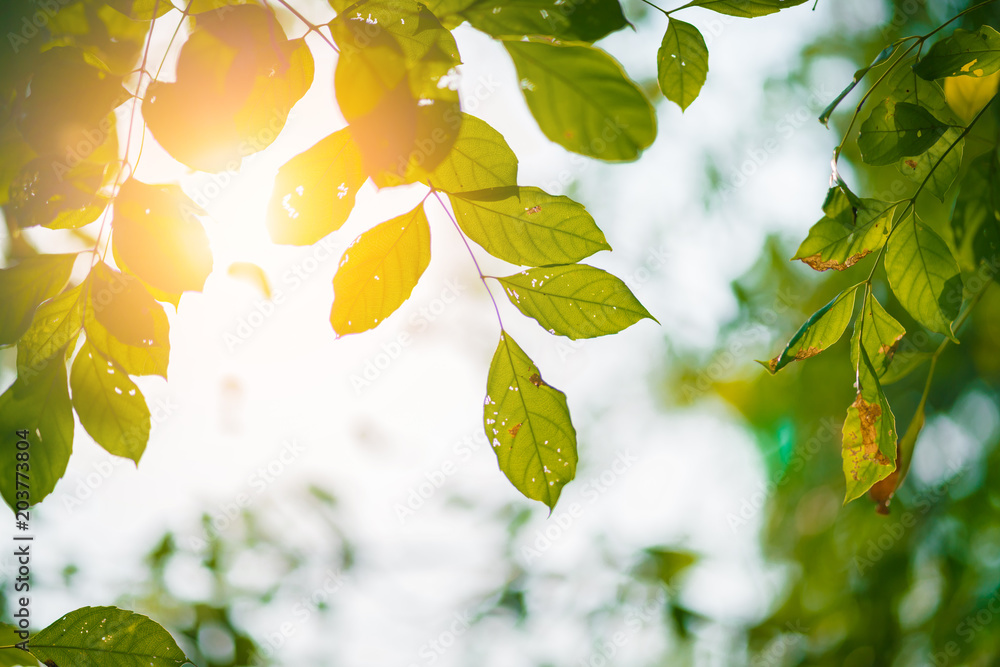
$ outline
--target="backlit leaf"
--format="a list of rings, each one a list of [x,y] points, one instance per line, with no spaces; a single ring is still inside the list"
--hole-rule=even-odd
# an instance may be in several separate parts
[[[333,282],[335,296],[331,313],[331,323],[338,336],[365,331],[373,328],[394,312],[410,295],[430,260],[430,229],[422,203],[410,212],[380,224],[358,237],[343,255]]]
[[[805,322],[790,340],[782,352],[764,365],[773,374],[792,361],[806,359],[818,354],[838,341],[848,326],[854,311],[856,293],[861,283],[847,289],[817,311]]]
[[[849,407],[843,427],[843,440],[842,447],[843,467],[846,483],[845,504],[861,496],[879,481],[887,477],[895,470],[896,450],[896,429],[894,416],[864,348],[862,346],[857,371],[857,394],[854,403]]]
[[[534,268],[507,277],[497,278],[509,299],[522,313],[535,319],[542,327],[555,334],[567,336],[572,339],[589,338],[616,333],[645,318],[655,320],[621,280],[603,270],[582,264],[572,264]]]
[[[723,14],[743,18],[753,18],[772,14],[784,9],[802,4],[808,0],[694,0],[682,7],[702,7]]]
[[[963,122],[969,123],[986,105],[996,95],[1000,81],[1000,70],[982,78],[962,76],[944,78],[944,92],[948,105]]]
[[[924,79],[932,80],[950,76],[963,76],[984,77],[1000,70],[1000,33],[988,25],[982,25],[974,32],[957,28],[952,35],[936,42],[914,68],[915,72]]]
[[[15,343],[28,328],[38,305],[58,294],[63,288],[68,280],[77,256],[73,254],[54,254],[25,258],[12,268],[0,269],[0,303],[4,304],[0,312],[0,345],[9,345]]]
[[[65,291],[43,304],[36,310],[30,326],[20,339],[17,346],[17,363],[18,377],[28,381],[52,365],[64,366],[66,349],[72,349],[79,334],[83,327],[83,285],[78,285]]]
[[[897,205],[873,199],[860,200],[862,207],[856,210],[849,204],[847,198],[837,189],[836,198],[845,204],[837,209],[833,217],[828,213],[811,228],[806,239],[801,243],[793,259],[802,261],[817,271],[832,269],[843,271],[852,266],[869,254],[882,247],[891,229]]]
[[[963,287],[958,265],[947,245],[941,237],[917,218],[911,214],[898,224],[888,244],[885,259],[886,274],[893,292],[903,307],[919,322],[929,329],[955,339],[950,325],[958,314],[963,299]]]
[[[426,175],[425,179],[437,189],[449,193],[454,193],[517,185],[518,160],[501,134],[485,122],[474,116],[463,113],[461,126],[453,146],[445,159],[439,165]]]
[[[113,607],[83,607],[67,614],[46,628],[32,636],[30,644],[31,653],[42,662],[50,661],[56,665],[86,665],[94,667],[179,667],[188,662],[187,658],[167,631],[146,616]]]
[[[918,184],[926,181],[925,189],[943,202],[948,191],[958,175],[962,162],[965,141],[962,137],[962,127],[949,127],[931,148],[919,155],[901,158],[897,163],[898,170],[910,180]]]
[[[73,364],[70,379],[72,394],[72,403],[83,426],[95,441],[111,454],[128,458],[138,463],[147,444],[150,430],[150,414],[142,393],[122,368],[104,356],[88,341],[80,349]]]
[[[565,395],[545,382],[535,364],[506,332],[501,332],[500,341],[490,365],[484,409],[484,427],[501,469],[514,486],[526,497],[543,502],[551,510],[556,504],[564,486],[575,477],[577,461],[576,433],[571,421]]]
[[[584,207],[567,197],[550,195],[535,187],[507,187],[451,195],[451,200],[457,221],[464,233],[494,256],[514,264],[533,266],[576,262],[598,251],[611,249],[601,231]]]
[[[602,50],[590,46],[506,41],[505,45],[513,60],[528,107],[546,136],[568,150],[606,161],[632,161],[653,142],[656,135],[656,118],[652,106],[639,87],[629,79],[619,63]]]
[[[565,41],[593,42],[628,25],[618,0],[582,0],[571,2],[560,0],[478,0],[463,10],[462,15],[475,28],[497,38],[514,38],[526,36],[546,36]]]
[[[944,133],[948,126],[936,118],[923,107],[906,102],[895,102],[892,98],[888,98],[877,105],[866,121],[862,123],[858,143],[864,162],[873,165],[886,165],[904,157],[920,155],[934,145]]]
[[[708,70],[708,50],[703,36],[694,26],[671,17],[657,56],[658,81],[661,90],[666,97],[680,106],[683,112],[697,98],[707,78]]]
[[[872,368],[877,377],[881,380],[893,363],[896,349],[906,332],[902,325],[885,310],[872,293],[868,291],[862,305],[862,310],[855,325],[851,343],[851,357],[855,369],[860,362],[860,346],[863,345]]]
[[[297,155],[279,169],[267,214],[267,223],[270,236],[275,243],[299,245],[310,245],[341,227],[347,219],[354,207],[357,192],[367,178],[361,163],[361,156],[349,129],[342,129],[326,137],[305,151]]]

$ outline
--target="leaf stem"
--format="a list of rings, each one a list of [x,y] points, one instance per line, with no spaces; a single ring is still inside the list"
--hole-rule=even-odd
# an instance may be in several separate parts
[[[646,4],[661,12],[669,18],[671,11],[676,11],[676,9],[668,11],[647,0],[641,0]],[[677,8],[678,10],[682,8]]]
[[[493,305],[501,330],[504,331],[504,327],[497,302],[489,287],[485,276],[467,238],[458,224],[456,219],[450,210],[445,204],[440,195],[440,192],[430,183],[431,190],[430,194],[433,194],[459,234],[476,268],[478,275],[488,294]]]
[[[307,19],[285,0],[276,0],[298,18],[303,23],[308,27],[308,32],[314,32],[320,36],[333,50],[339,53],[339,49],[337,47],[325,34],[320,31],[320,27],[314,24]]]

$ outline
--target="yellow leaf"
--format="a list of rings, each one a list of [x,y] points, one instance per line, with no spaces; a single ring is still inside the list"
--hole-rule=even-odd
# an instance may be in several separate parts
[[[997,92],[1000,81],[1000,70],[990,75],[983,77],[958,76],[945,78],[944,83],[945,98],[953,111],[966,123],[970,122],[975,116],[994,96]]]

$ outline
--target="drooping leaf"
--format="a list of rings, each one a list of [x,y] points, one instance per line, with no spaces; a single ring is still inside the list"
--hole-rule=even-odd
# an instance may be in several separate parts
[[[128,458],[138,463],[146,447],[150,430],[150,414],[142,393],[124,370],[99,352],[95,346],[88,341],[80,349],[73,364],[70,380],[73,404],[81,423],[94,440],[111,454]]]
[[[883,49],[869,65],[860,69],[855,72],[851,82],[824,110],[819,117],[819,121],[828,127],[828,122],[831,115],[847,95],[851,93],[858,84],[870,70],[878,66],[892,57],[898,47],[898,44],[893,44]]]
[[[629,79],[618,62],[602,50],[585,45],[557,45],[537,42],[505,41],[505,46],[513,60],[528,107],[546,136],[568,150],[602,160],[614,162],[635,160],[654,140],[656,133],[656,118],[652,106],[639,87]]]
[[[896,102],[891,98],[887,98],[875,107],[867,120],[862,124],[858,144],[864,161],[874,166],[890,164],[901,158],[919,155],[934,145],[947,129],[948,125],[936,118],[924,107],[906,102]]]
[[[422,203],[410,212],[380,224],[358,237],[343,255],[333,282],[335,296],[331,313],[331,323],[338,336],[365,331],[373,328],[398,309],[409,297],[430,260],[430,229]]]
[[[136,277],[113,270],[101,262],[92,271],[88,290],[83,322],[88,342],[94,346],[101,355],[113,361],[129,375],[160,375],[166,379],[169,355],[169,323],[163,308],[149,293]]]
[[[982,25],[974,32],[956,28],[953,34],[936,42],[914,68],[915,72],[924,79],[932,80],[950,76],[961,76],[984,77],[1000,70],[1000,33],[988,25]]]
[[[890,475],[895,470],[896,452],[896,429],[894,416],[864,348],[860,347],[860,362],[857,367],[857,395],[853,404],[849,407],[843,427],[842,457],[846,483],[845,504],[859,497],[869,490],[874,484]]]
[[[589,338],[617,333],[645,318],[655,320],[621,280],[603,270],[583,264],[572,264],[533,268],[507,277],[497,278],[509,299],[522,313],[534,319],[551,333],[566,336],[572,339]]]
[[[30,643],[31,653],[42,662],[50,661],[56,665],[87,665],[95,667],[179,667],[189,661],[166,630],[146,616],[114,607],[83,607],[67,614],[33,636]]]
[[[39,304],[57,295],[63,288],[68,280],[77,256],[73,254],[52,254],[22,259],[16,266],[0,270],[0,303],[4,304],[0,312],[0,345],[14,344],[29,327],[34,313]]]
[[[204,228],[192,214],[197,208],[178,187],[146,184],[130,178],[122,186],[114,203],[113,243],[116,259],[119,255],[130,271],[151,285],[166,292],[200,291],[212,269],[212,255]]]
[[[276,244],[311,245],[342,226],[354,208],[357,191],[368,178],[361,165],[361,154],[349,130],[345,128],[328,136],[293,158],[279,169],[268,209],[267,224],[270,237]]]
[[[949,127],[931,148],[919,155],[901,158],[896,165],[899,171],[910,180],[918,184],[926,181],[925,188],[941,201],[945,201],[946,194],[957,177],[961,167],[964,149],[964,140],[961,127]]]
[[[248,4],[198,15],[194,30],[184,44],[178,57],[176,83],[156,81],[149,85],[142,106],[143,116],[156,140],[177,160],[192,168],[210,172],[238,169],[243,158],[270,145],[283,127],[291,109],[311,85],[314,67],[313,60],[304,39],[288,40],[273,14],[263,7]]]
[[[683,112],[697,98],[707,78],[708,70],[708,50],[703,36],[694,26],[671,17],[657,55],[658,82],[661,90],[666,97],[680,106]]]
[[[463,192],[517,185],[518,159],[500,133],[479,118],[463,113],[461,126],[453,146],[445,159],[423,178],[437,189],[449,193]]]
[[[594,42],[628,25],[618,0],[581,0],[570,3],[559,0],[516,0],[502,2],[498,0],[480,0],[470,5],[460,13],[475,28],[497,38],[515,38],[527,36],[547,36],[561,41]]]
[[[490,366],[484,409],[484,429],[498,459],[500,468],[515,487],[528,498],[541,501],[551,509],[555,506],[564,486],[575,477],[577,461],[576,433],[571,421],[565,395],[545,382],[535,364],[506,332],[501,332],[500,340]]]
[[[833,216],[828,213],[813,226],[792,259],[802,261],[817,271],[832,269],[843,271],[852,266],[869,254],[881,248],[892,228],[894,214],[898,205],[871,199],[861,200],[862,208],[856,209],[848,203],[846,196],[841,193],[835,197],[845,204],[837,208]]]
[[[872,368],[877,377],[881,380],[891,367],[896,349],[906,332],[902,325],[885,310],[872,293],[868,291],[863,302],[862,309],[855,326],[851,341],[851,355],[853,367],[857,368],[860,361],[860,346],[863,344]]]
[[[723,14],[743,18],[753,18],[772,14],[784,9],[802,4],[808,0],[693,0],[682,7],[702,7]]]
[[[552,196],[535,187],[507,187],[451,195],[451,200],[457,221],[464,233],[494,256],[514,264],[532,266],[554,264],[566,264],[578,261],[598,251],[611,249],[601,231],[583,206],[564,196]]]
[[[951,221],[951,226],[961,262],[970,269],[985,261],[993,264],[1000,256],[1000,165],[994,150],[976,157],[970,164],[961,184]]]
[[[68,392],[65,359],[65,348],[61,348],[49,363],[36,369],[31,374],[20,376],[0,397],[0,432],[7,438],[13,438],[16,431],[28,431],[30,458],[27,467],[18,468],[13,441],[9,440],[5,447],[5,455],[0,458],[0,491],[9,507],[16,508],[18,490],[16,472],[22,471],[20,490],[27,486],[30,496],[27,500],[32,505],[39,503],[53,491],[58,481],[64,474],[71,454],[74,426],[73,415]]]
[[[888,244],[885,259],[886,274],[893,292],[903,307],[919,322],[929,329],[955,339],[950,325],[958,314],[963,299],[963,287],[958,265],[945,241],[911,213],[898,224]]]
[[[967,124],[991,101],[996,94],[1000,83],[1000,70],[990,75],[981,78],[962,76],[944,78],[944,95],[949,106],[959,118]]]
[[[912,460],[912,455],[917,439],[925,424],[926,415],[925,410],[927,395],[926,392],[922,397],[907,429],[902,438],[898,440],[897,451],[896,468],[891,474],[874,485],[869,491],[870,498],[877,504],[876,511],[881,514],[889,514],[889,503],[908,472],[909,465]]]
[[[854,311],[856,293],[862,283],[846,289],[812,315],[800,328],[790,340],[782,352],[767,363],[761,362],[773,375],[792,361],[806,359],[818,354],[838,341],[848,326]]]
[[[79,285],[65,291],[43,304],[36,310],[30,326],[17,343],[17,363],[18,377],[29,380],[53,364],[64,365],[66,349],[72,349],[83,326],[83,285]]]

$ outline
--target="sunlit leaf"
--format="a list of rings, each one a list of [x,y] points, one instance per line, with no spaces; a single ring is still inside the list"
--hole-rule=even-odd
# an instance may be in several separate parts
[[[855,326],[851,342],[851,355],[853,367],[857,368],[860,361],[860,346],[863,345],[872,368],[881,381],[894,361],[894,355],[900,341],[906,332],[902,325],[885,310],[872,293],[868,291],[862,305],[862,309]]]
[[[83,607],[67,614],[49,626],[33,635],[30,644],[31,653],[42,662],[50,661],[56,665],[86,665],[94,667],[179,667],[188,662],[187,658],[167,631],[158,624],[143,615],[113,607]]]
[[[772,14],[784,9],[802,4],[808,0],[694,0],[682,7],[702,7],[723,14],[743,18],[753,18]]]
[[[852,266],[869,254],[881,248],[890,232],[897,205],[871,199],[861,200],[862,208],[855,210],[847,201],[846,195],[836,194],[838,200],[844,202],[844,206],[838,207],[833,217],[828,213],[811,228],[806,239],[801,243],[793,259],[802,261],[819,272],[831,269],[842,271]]]
[[[29,476],[21,478],[21,490],[27,485],[30,492],[29,504],[34,505],[49,495],[65,472],[72,449],[74,423],[67,385],[67,376],[64,358],[65,347],[52,356],[58,357],[26,376],[20,376],[0,398],[0,433],[11,439],[17,431],[27,431],[30,453],[29,467],[20,469]],[[0,458],[0,491],[9,506],[15,509],[17,496],[15,447],[12,439],[4,447],[5,455]]]
[[[550,333],[567,336],[572,339],[589,338],[617,333],[645,318],[655,320],[621,280],[603,270],[582,264],[572,264],[533,268],[507,277],[497,278],[509,299],[523,314],[533,318]]]
[[[458,222],[464,233],[494,256],[514,264],[533,266],[576,262],[598,251],[611,249],[601,231],[584,207],[567,197],[550,195],[535,187],[511,187],[456,194],[451,196],[452,205]]]
[[[90,223],[98,218],[107,205],[107,199],[97,193],[104,179],[105,169],[103,165],[86,162],[79,163],[70,168],[52,155],[34,159],[23,167],[11,184],[9,216],[11,222],[22,228],[41,225],[51,228],[76,228]]]
[[[462,15],[475,28],[497,38],[515,38],[525,36],[546,36],[565,41],[595,42],[612,32],[629,25],[623,14],[618,0],[582,0],[571,2],[560,0],[478,0],[463,10]]]
[[[697,98],[707,78],[708,70],[708,50],[703,36],[694,26],[671,17],[657,56],[658,81],[661,90],[666,97],[680,106],[683,112]]]
[[[344,253],[333,281],[335,297],[331,313],[331,323],[338,336],[372,329],[395,311],[410,295],[430,260],[430,229],[421,203],[410,212],[380,224],[358,237]]]
[[[606,161],[632,161],[653,142],[656,135],[656,117],[652,106],[639,87],[629,79],[619,63],[602,50],[588,46],[506,41],[505,45],[515,64],[521,87],[529,108],[545,135],[568,150]]]
[[[64,365],[66,349],[72,349],[79,334],[83,327],[83,285],[79,285],[65,291],[43,304],[36,310],[30,326],[20,339],[17,346],[17,361],[18,377],[29,380],[51,365]]]
[[[944,92],[948,105],[961,120],[968,124],[986,105],[996,95],[1000,81],[1000,70],[982,78],[962,76],[944,78]]]
[[[500,468],[515,487],[528,498],[541,501],[551,509],[555,506],[564,486],[575,477],[577,461],[576,433],[572,424],[564,393],[546,384],[534,363],[506,332],[501,332],[500,341],[490,365],[484,409],[484,425],[486,434],[498,459]]]
[[[896,450],[896,429],[894,416],[863,346],[857,370],[857,395],[853,404],[849,407],[843,427],[843,442],[842,447],[843,467],[846,483],[845,504],[859,497],[869,490],[874,484],[890,475],[895,470]]]
[[[849,324],[853,314],[857,290],[863,284],[858,284],[847,289],[817,311],[805,322],[790,340],[782,352],[764,365],[773,374],[792,361],[805,359],[815,356],[839,340]]]
[[[212,257],[205,229],[190,212],[198,208],[175,186],[152,185],[129,179],[122,186],[114,203],[113,240],[116,257],[120,256],[132,272],[153,286],[166,292],[200,291],[212,268]]]
[[[516,185],[518,166],[517,158],[501,134],[481,119],[468,114],[462,114],[462,123],[454,144],[446,158],[432,171],[425,175],[425,179],[437,189],[446,192],[453,193]]]
[[[896,102],[891,98],[887,98],[876,107],[866,121],[862,123],[858,143],[864,162],[873,165],[886,165],[904,157],[920,155],[936,143],[949,126],[939,120],[923,107],[906,102]]]
[[[268,209],[267,224],[270,237],[275,243],[299,245],[313,244],[342,226],[354,208],[357,192],[367,178],[361,163],[361,155],[348,129],[342,129],[328,136],[293,158],[279,169]]]
[[[957,28],[952,35],[936,42],[914,68],[915,72],[924,79],[930,80],[959,75],[983,77],[1000,70],[1000,33],[988,25],[982,25],[974,32]]]
[[[887,247],[885,259],[886,274],[893,292],[903,307],[919,322],[929,329],[955,339],[950,325],[958,314],[962,302],[963,288],[958,265],[946,243],[933,231],[911,213],[898,224]]]
[[[63,288],[68,280],[77,256],[73,254],[52,254],[22,259],[16,266],[0,270],[0,303],[4,304],[0,312],[0,345],[14,344],[29,327],[34,313],[39,304],[57,295]]]

